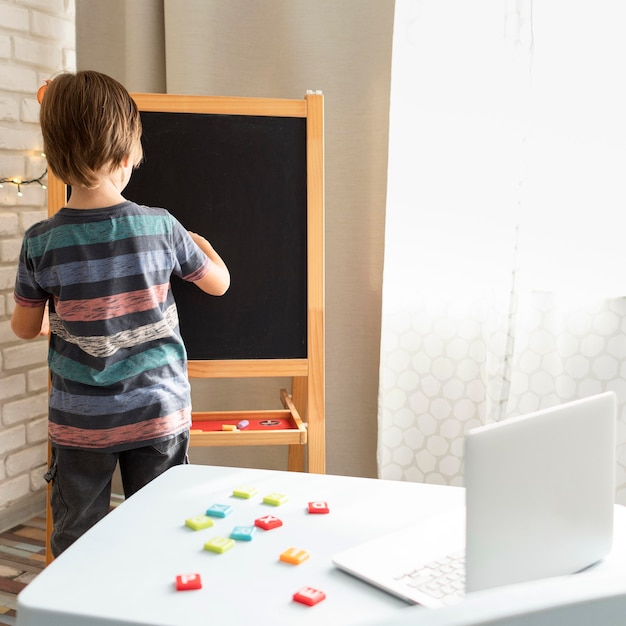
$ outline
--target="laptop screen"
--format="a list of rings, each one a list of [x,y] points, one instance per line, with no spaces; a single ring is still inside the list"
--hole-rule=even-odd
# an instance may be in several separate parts
[[[466,591],[472,591],[579,571],[599,560],[609,552],[612,544],[615,489],[615,453],[616,399],[612,391],[478,428],[468,433],[465,443],[466,527]]]

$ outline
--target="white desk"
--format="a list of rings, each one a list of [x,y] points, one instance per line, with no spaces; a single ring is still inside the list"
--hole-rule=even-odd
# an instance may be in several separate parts
[[[349,624],[397,617],[408,605],[335,569],[330,560],[335,551],[463,504],[463,489],[399,482],[323,475],[190,465],[170,470],[120,506],[42,572],[18,597],[17,626],[162,625],[224,624],[261,625]],[[283,520],[283,526],[269,531],[258,530],[252,541],[241,541],[223,555],[203,550],[204,543],[215,536],[228,536],[235,525],[248,525],[269,513]],[[223,519],[216,519],[213,527],[196,532],[184,526],[185,519],[203,514],[208,507],[214,504],[231,504],[234,513]],[[610,558],[597,569],[626,572],[626,510],[619,506],[619,540]],[[306,585],[324,591],[327,598],[311,608],[291,600],[294,593]],[[194,591],[175,591],[175,576],[187,573],[200,573],[204,588]],[[297,566],[279,561],[279,554],[293,547],[309,551],[310,558]],[[232,497],[233,489],[246,485],[256,486],[259,494],[248,500]],[[326,501],[330,508],[329,515],[309,514],[306,507],[310,501]],[[276,507],[261,503],[264,496],[276,492],[288,495],[288,502]]]

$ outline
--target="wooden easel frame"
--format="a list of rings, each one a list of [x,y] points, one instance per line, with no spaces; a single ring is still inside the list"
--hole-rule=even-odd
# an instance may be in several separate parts
[[[308,471],[314,473],[325,473],[325,325],[324,208],[324,132],[323,95],[319,92],[308,92],[303,100],[285,99],[174,95],[131,93],[141,111],[294,117],[306,118],[307,203],[307,357],[301,359],[189,360],[188,371],[190,378],[251,378],[292,377],[291,393],[281,389],[280,397],[286,413],[292,417],[296,428],[283,431],[213,432],[191,433],[190,446],[288,445],[288,469],[294,471]],[[48,179],[48,215],[52,215],[66,203],[67,187],[50,172]],[[233,417],[234,413],[193,413],[193,419],[216,419]],[[48,541],[52,531],[52,520],[48,496],[47,515],[47,535]],[[241,418],[258,413],[254,411],[240,411],[235,414]],[[52,559],[48,548],[48,563]]]

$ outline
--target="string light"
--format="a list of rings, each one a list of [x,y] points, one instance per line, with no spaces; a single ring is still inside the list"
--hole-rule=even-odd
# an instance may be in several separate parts
[[[5,178],[0,178],[0,188],[3,188],[3,184],[14,184],[17,188],[17,197],[23,197],[22,187],[26,185],[35,184],[39,184],[42,189],[47,189],[46,183],[42,182],[47,173],[47,168],[38,178],[27,180],[22,179],[21,177]]]

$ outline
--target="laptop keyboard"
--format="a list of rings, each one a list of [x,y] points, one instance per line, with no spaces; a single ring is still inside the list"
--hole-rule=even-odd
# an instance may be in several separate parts
[[[443,604],[452,604],[459,601],[463,597],[465,588],[465,552],[458,552],[437,559],[422,565],[415,569],[406,571],[393,578],[405,582],[409,587],[429,596]]]

